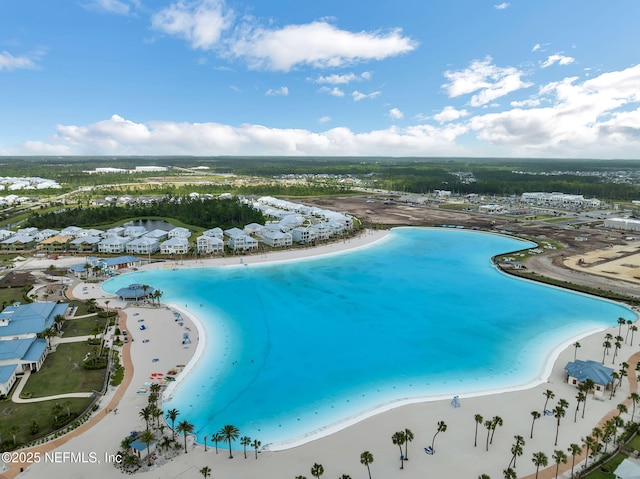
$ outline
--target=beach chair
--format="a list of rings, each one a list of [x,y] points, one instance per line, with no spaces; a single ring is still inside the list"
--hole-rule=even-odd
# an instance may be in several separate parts
[[[435,452],[435,450],[430,446],[428,446],[424,448],[425,453],[429,455],[433,455]]]
[[[547,416],[553,416],[553,411],[546,409],[548,410],[544,410],[544,415]]]

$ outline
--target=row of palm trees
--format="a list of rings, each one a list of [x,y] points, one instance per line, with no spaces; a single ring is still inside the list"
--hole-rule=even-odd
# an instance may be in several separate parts
[[[373,455],[368,451],[363,451],[360,456],[360,461],[367,469],[369,479],[371,479],[371,475],[370,464],[372,464],[374,460]],[[317,479],[319,479],[324,473],[324,467],[320,464],[314,463],[310,470],[311,475]],[[347,474],[343,474],[337,479],[351,479],[351,477]],[[307,479],[306,476],[299,475],[294,478],[297,479]]]

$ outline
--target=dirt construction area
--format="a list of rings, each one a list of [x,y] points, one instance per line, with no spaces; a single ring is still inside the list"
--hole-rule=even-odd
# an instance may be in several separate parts
[[[602,220],[577,224],[571,222],[569,217],[566,222],[527,221],[506,216],[457,211],[442,208],[436,203],[414,204],[403,203],[397,199],[385,197],[378,198],[361,195],[304,199],[304,203],[352,215],[362,221],[365,227],[374,228],[410,225],[415,226],[436,226],[451,225],[510,233],[534,240],[550,240],[560,243],[563,247],[529,258],[525,263],[527,270],[541,275],[594,288],[599,288],[640,298],[640,240],[628,240],[628,233],[604,228]],[[577,264],[582,257],[585,264]]]

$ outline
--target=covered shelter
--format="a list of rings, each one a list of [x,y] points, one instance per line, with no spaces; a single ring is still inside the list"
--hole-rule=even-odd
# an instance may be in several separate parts
[[[120,300],[127,301],[137,301],[146,300],[150,297],[155,293],[155,288],[147,285],[137,284],[131,284],[127,287],[119,289],[116,293]]]
[[[590,360],[585,361],[579,360],[567,363],[564,369],[568,375],[567,379],[568,383],[577,386],[590,378],[595,385],[593,392],[595,396],[602,397],[605,391],[613,382],[613,369],[603,365],[599,362]]]

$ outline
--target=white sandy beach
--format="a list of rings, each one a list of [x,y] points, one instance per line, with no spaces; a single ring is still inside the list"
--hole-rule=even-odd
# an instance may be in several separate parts
[[[142,478],[200,477],[199,470],[206,465],[212,469],[213,477],[243,479],[264,478],[268,479],[293,478],[300,475],[311,477],[310,467],[315,463],[323,464],[325,477],[336,477],[347,474],[354,478],[367,476],[366,468],[360,462],[360,454],[366,450],[373,454],[374,460],[370,467],[372,478],[402,477],[409,479],[428,477],[474,478],[486,473],[494,478],[501,477],[511,458],[510,450],[515,434],[525,437],[524,454],[518,458],[516,470],[520,478],[536,472],[531,457],[534,452],[542,451],[548,456],[551,469],[538,477],[554,477],[555,467],[551,456],[556,448],[566,451],[570,443],[580,443],[598,422],[630,394],[629,381],[624,380],[613,399],[596,400],[591,395],[586,404],[585,418],[574,419],[576,389],[565,382],[564,366],[574,358],[574,347],[565,345],[550,356],[548,381],[520,391],[489,392],[484,396],[460,398],[461,407],[453,408],[450,399],[405,405],[374,415],[334,433],[286,450],[261,452],[256,460],[250,449],[245,460],[239,442],[234,445],[234,459],[229,459],[226,444],[220,444],[218,455],[210,444],[207,452],[199,445],[165,464],[152,466],[149,471],[135,474]],[[89,429],[71,438],[56,450],[76,453],[96,453],[99,458],[117,451],[121,440],[133,430],[144,430],[144,422],[137,414],[147,402],[147,395],[137,392],[155,373],[165,374],[170,369],[196,359],[195,350],[205,345],[188,311],[181,312],[185,321],[181,327],[175,320],[172,309],[125,307],[127,331],[134,342],[129,344],[134,369],[131,383],[117,405],[118,413],[102,410],[95,414],[103,419]],[[103,460],[99,464],[68,461],[53,464],[43,462],[31,465],[18,477],[33,478],[107,478],[122,474],[112,465]],[[370,231],[357,238],[316,248],[242,257],[244,263],[288,260],[311,255],[330,253],[364,245],[383,238],[386,231]],[[545,399],[543,392],[548,389],[556,393],[546,409],[553,409],[560,398],[566,399],[570,405],[560,427],[558,445],[554,446],[556,419],[548,415],[536,420],[533,440],[529,438],[532,420],[531,411],[542,411]],[[578,359],[602,360],[604,330],[579,339],[582,347],[577,350]],[[481,414],[485,420],[497,415],[504,420],[503,426],[497,429],[489,451],[485,451],[486,429],[481,425],[478,429],[478,446],[474,448],[475,414]],[[400,471],[399,449],[392,443],[391,435],[408,427],[416,436],[408,447],[408,460]],[[241,257],[227,257],[194,262],[170,263],[170,267],[184,268],[217,265],[238,265]],[[628,359],[640,350],[638,346],[623,345],[614,365],[610,354],[604,364],[617,370],[623,360],[634,366]],[[426,455],[422,449],[431,443],[439,421],[445,421],[448,430],[437,435],[434,455]],[[96,288],[90,292],[101,304],[108,296]],[[184,332],[188,332],[193,342],[188,345],[182,344]],[[124,306],[112,297],[108,307]],[[82,299],[87,298],[77,287],[73,294]],[[608,330],[616,337],[619,328],[616,324]],[[179,419],[188,419],[188,411],[181,411]],[[142,267],[167,267],[160,263]],[[15,471],[11,471],[2,477],[14,477]],[[139,324],[145,324],[148,328],[140,332]],[[622,416],[630,419],[631,406],[628,413]],[[102,402],[103,406],[110,400],[107,396]],[[570,461],[561,471],[572,465]]]

